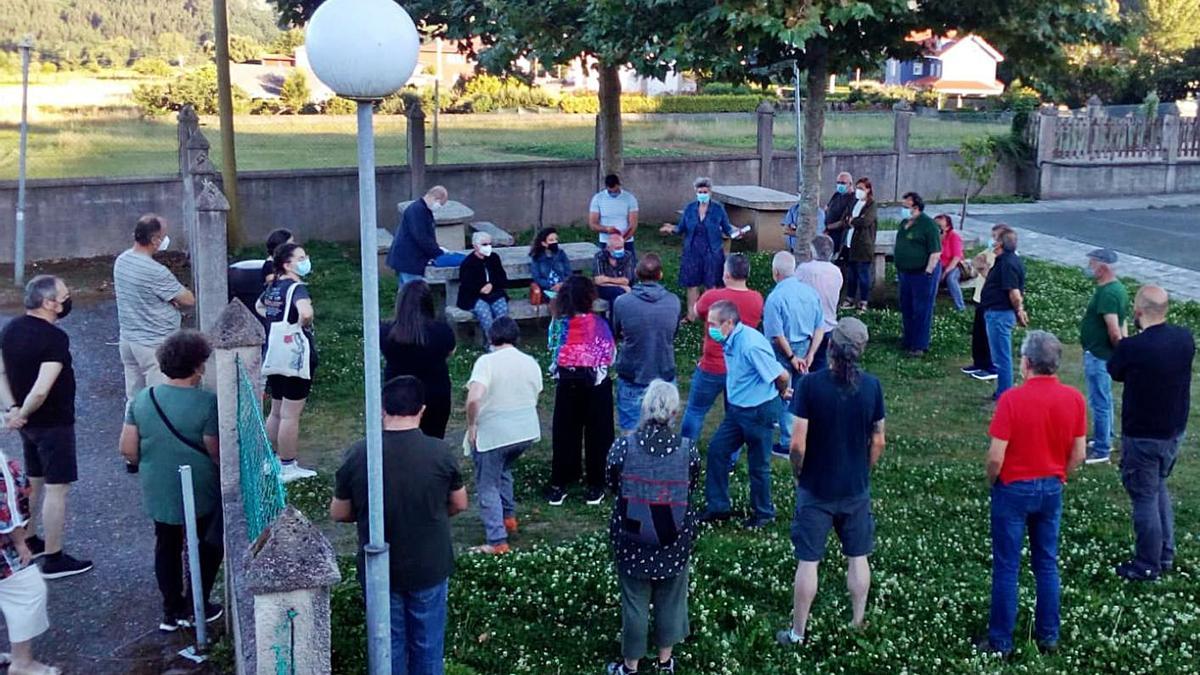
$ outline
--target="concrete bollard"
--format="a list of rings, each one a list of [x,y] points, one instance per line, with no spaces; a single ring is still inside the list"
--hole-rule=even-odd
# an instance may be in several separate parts
[[[318,529],[293,507],[288,506],[252,547],[246,579],[247,587],[254,597],[257,674],[268,675],[283,672],[301,675],[317,675],[331,672],[330,588],[341,579],[331,544]]]

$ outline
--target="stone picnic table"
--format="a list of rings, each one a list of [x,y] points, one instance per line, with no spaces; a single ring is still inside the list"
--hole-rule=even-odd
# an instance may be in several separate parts
[[[757,185],[721,185],[710,188],[713,198],[724,205],[731,222],[736,227],[750,226],[752,230],[741,237],[750,249],[758,252],[787,250],[782,227],[782,220],[786,213],[799,200],[797,195]]]

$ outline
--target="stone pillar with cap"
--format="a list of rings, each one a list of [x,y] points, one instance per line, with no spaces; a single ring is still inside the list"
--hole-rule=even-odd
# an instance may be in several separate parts
[[[758,185],[763,186],[769,186],[773,156],[773,140],[775,112],[774,105],[764,100],[757,108],[757,142],[756,147],[759,160]]]
[[[300,675],[321,675],[331,672],[330,588],[341,579],[332,546],[325,536],[294,507],[288,506],[252,546],[245,580],[247,588],[253,595],[257,674],[268,675],[284,672]]]
[[[197,323],[200,330],[207,331],[216,323],[218,317],[228,302],[227,243],[227,217],[230,206],[222,191],[211,178],[203,178],[196,200],[196,228],[194,241],[190,242],[191,264],[197,300]]]
[[[255,646],[253,598],[247,589],[243,578],[248,563],[249,539],[242,498],[240,468],[241,446],[238,428],[239,362],[254,386],[256,399],[260,400],[263,392],[259,376],[265,333],[262,325],[238,299],[226,304],[207,333],[213,348],[213,364],[208,370],[216,375],[215,390],[218,401],[219,436],[221,449],[219,463],[224,525],[226,591],[235,648],[235,661],[238,675],[254,671]]]

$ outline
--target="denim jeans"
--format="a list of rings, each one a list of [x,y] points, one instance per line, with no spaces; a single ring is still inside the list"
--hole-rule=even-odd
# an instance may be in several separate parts
[[[1107,369],[1107,360],[1098,358],[1085,350],[1083,357],[1088,402],[1093,421],[1093,442],[1090,451],[1095,454],[1106,456],[1111,453],[1111,440],[1113,425],[1113,411],[1112,380]]]
[[[965,309],[965,304],[962,291],[960,284],[961,274],[961,270],[957,265],[945,276],[945,283],[948,292],[957,311],[961,311]]]
[[[443,662],[445,625],[447,618],[448,579],[432,587],[415,591],[394,591],[390,592],[391,621],[392,675],[442,675],[444,671]]]
[[[1013,650],[1013,638],[1018,606],[1018,579],[1023,541],[1028,530],[1031,567],[1036,583],[1035,638],[1040,644],[1056,644],[1059,639],[1060,617],[1060,582],[1057,558],[1062,508],[1062,483],[1056,476],[1003,484],[998,481],[991,488],[991,525],[993,568],[991,603],[988,636],[992,647],[1005,652]]]
[[[930,309],[931,315],[936,304],[936,300],[942,272],[944,269],[939,261],[936,265],[931,275],[930,300]]]
[[[1174,467],[1183,438],[1182,434],[1172,439],[1152,439],[1123,436],[1120,468],[1122,481],[1132,503],[1132,517],[1135,534],[1135,562],[1157,572],[1173,563],[1175,550],[1173,509],[1166,482]]]
[[[780,430],[779,437],[779,443],[785,450],[789,447],[791,438],[791,428],[795,417],[790,412],[790,406],[783,402],[780,408],[777,422]],[[776,356],[778,361],[788,372],[790,379],[790,386],[794,389],[803,375],[794,369],[791,363],[783,354],[776,350]],[[802,357],[807,354],[812,340],[806,340],[798,342],[789,342],[793,354]]]
[[[747,448],[750,482],[750,498],[753,516],[760,519],[774,519],[775,511],[771,496],[770,453],[773,432],[772,425],[779,417],[784,402],[778,396],[756,407],[741,407],[727,404],[726,415],[710,443],[706,470],[705,493],[708,513],[727,513],[731,511],[729,492],[729,465],[732,454],[745,443]]]
[[[424,282],[425,278],[422,274],[412,274],[404,272],[399,272],[399,279],[400,285],[401,287],[410,282],[419,280]]]
[[[714,374],[706,372],[697,366],[691,377],[687,404],[681,424],[681,436],[698,442],[701,434],[705,417],[715,403],[718,396],[724,394],[726,378],[724,374]]]
[[[481,298],[477,300],[472,310],[473,314],[478,321],[486,344],[490,344],[490,331],[495,320],[508,315],[508,304],[506,298],[500,297],[490,303]]]
[[[992,365],[998,376],[994,399],[998,400],[999,396],[1012,387],[1013,381],[1012,335],[1016,322],[1016,313],[1012,310],[987,310],[985,316],[987,338]]]
[[[486,542],[491,545],[507,543],[507,531],[504,524],[504,518],[516,515],[516,505],[513,492],[512,465],[531,446],[531,442],[526,441],[482,452],[474,450],[472,454],[476,473],[476,482],[480,513],[485,530]]]
[[[867,302],[870,295],[872,280],[872,262],[849,261],[848,265],[847,286],[846,300],[852,302]]]
[[[920,271],[918,272],[899,272],[900,308],[902,319],[902,347],[906,350],[925,351],[929,350],[932,319],[932,296],[931,287],[936,288],[933,276]]]

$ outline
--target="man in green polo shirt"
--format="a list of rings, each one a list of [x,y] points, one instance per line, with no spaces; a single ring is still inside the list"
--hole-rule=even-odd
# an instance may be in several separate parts
[[[929,349],[936,279],[934,272],[940,258],[941,244],[940,230],[933,220],[924,213],[925,204],[920,195],[913,191],[903,195],[902,222],[896,238],[894,253],[894,263],[899,275],[900,309],[902,317],[902,346],[909,356],[918,357],[924,355]]]
[[[1086,462],[1090,464],[1110,462],[1113,415],[1112,380],[1107,369],[1107,363],[1119,341],[1127,335],[1128,297],[1125,287],[1118,279],[1115,270],[1118,257],[1116,252],[1110,249],[1096,249],[1087,254],[1089,275],[1094,279],[1097,286],[1080,323],[1080,342],[1084,350],[1083,359],[1089,406],[1093,420],[1093,439],[1088,450]]]

